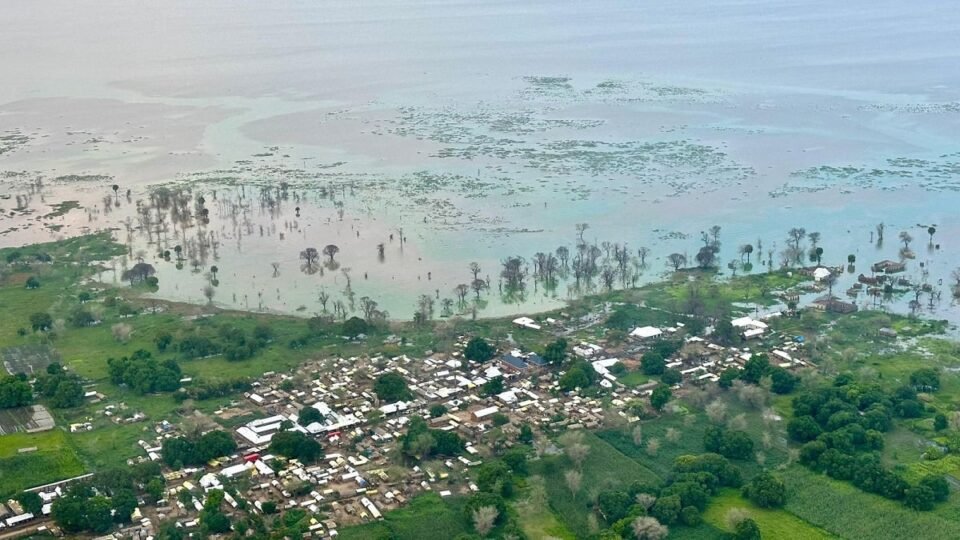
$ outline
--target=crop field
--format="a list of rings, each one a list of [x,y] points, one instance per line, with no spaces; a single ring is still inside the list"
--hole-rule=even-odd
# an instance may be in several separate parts
[[[439,495],[429,493],[415,498],[408,506],[385,513],[383,521],[340,529],[338,539],[345,540],[379,538],[394,538],[400,540],[448,540],[468,532],[466,528],[466,520],[463,514],[461,499],[451,498],[442,499]]]
[[[878,540],[896,540],[906,538],[923,538],[927,540],[953,540],[960,537],[960,522],[944,516],[939,512],[919,513],[906,508],[902,504],[860,491],[852,485],[834,480],[798,467],[792,467],[781,473],[787,485],[788,495],[785,510],[812,525],[840,537],[852,539],[867,538]]]
[[[28,344],[19,346],[7,347],[0,352],[4,367],[11,375],[22,373],[32,376],[38,373],[42,373],[49,364],[62,361],[57,351],[47,344]]]
[[[28,432],[33,433],[52,429],[55,425],[52,417],[45,407],[41,405],[35,405],[8,409],[0,409],[0,435],[10,434],[18,432]]]

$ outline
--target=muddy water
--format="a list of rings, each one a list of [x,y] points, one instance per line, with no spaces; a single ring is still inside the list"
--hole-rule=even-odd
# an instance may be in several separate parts
[[[8,6],[0,23],[0,173],[0,243],[12,245],[114,226],[132,255],[116,262],[117,275],[141,254],[158,268],[161,297],[203,303],[209,265],[221,268],[213,302],[234,307],[310,314],[321,309],[320,292],[345,302],[368,295],[396,318],[410,318],[419,295],[453,299],[452,287],[472,280],[466,263],[478,261],[493,290],[482,293],[481,315],[543,310],[581,292],[564,279],[551,291],[530,283],[522,300],[499,296],[499,260],[575,243],[574,223],[590,223],[585,240],[651,248],[640,282],[658,277],[670,252],[696,254],[700,232],[717,223],[723,227],[721,261],[737,259],[736,246],[749,242],[782,251],[787,229],[797,226],[822,233],[826,263],[841,265],[854,253],[861,271],[873,260],[898,257],[897,232],[908,229],[915,238],[909,276],[945,291],[935,313],[956,320],[945,283],[959,262],[957,204],[960,200],[960,44],[956,37],[960,14],[943,1],[770,2],[697,0],[690,2],[348,2],[260,4],[170,2],[155,4],[51,2]],[[158,185],[181,187],[208,199],[209,225],[192,219],[153,238],[135,219]],[[337,244],[336,270],[302,272],[300,250]],[[192,242],[198,245],[199,273],[163,260],[157,253]],[[289,190],[266,205],[259,189],[283,183]],[[887,223],[887,241],[879,249],[869,239],[878,222]],[[79,200],[83,208],[52,216],[52,203]],[[926,226],[932,223],[941,249],[927,249]],[[386,244],[382,262],[376,244]]]

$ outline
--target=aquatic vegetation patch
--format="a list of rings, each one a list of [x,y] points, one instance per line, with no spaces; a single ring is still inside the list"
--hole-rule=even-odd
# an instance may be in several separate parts
[[[30,142],[30,137],[17,130],[11,130],[0,133],[0,155],[12,153],[24,146]]]
[[[847,190],[860,189],[894,190],[917,186],[930,191],[960,191],[960,153],[946,154],[929,159],[899,157],[887,159],[884,167],[872,167],[848,165],[842,166],[823,165],[792,172],[790,177],[798,182],[789,182],[769,192],[771,197],[781,197],[796,193],[825,191],[836,188]]]

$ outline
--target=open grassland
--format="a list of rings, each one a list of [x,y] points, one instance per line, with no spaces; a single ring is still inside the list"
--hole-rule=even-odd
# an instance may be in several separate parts
[[[76,476],[86,472],[85,468],[78,457],[66,433],[60,430],[54,430],[35,434],[18,433],[0,436],[0,498],[5,498],[23,489]],[[21,454],[18,450],[36,447],[36,451]]]
[[[785,510],[812,525],[843,538],[853,539],[868,538],[878,540],[900,540],[906,538],[923,538],[927,540],[952,540],[960,537],[960,522],[945,517],[938,512],[916,512],[905,507],[900,503],[861,491],[850,484],[833,480],[826,476],[814,473],[800,467],[791,467],[781,474],[787,485],[788,495]]]
[[[833,539],[837,537],[781,509],[765,509],[754,506],[750,501],[746,500],[734,489],[724,489],[716,496],[711,499],[708,507],[703,516],[705,521],[717,528],[729,532],[733,532],[727,522],[727,514],[732,509],[742,509],[756,522],[760,529],[763,538],[801,540],[818,540]]]

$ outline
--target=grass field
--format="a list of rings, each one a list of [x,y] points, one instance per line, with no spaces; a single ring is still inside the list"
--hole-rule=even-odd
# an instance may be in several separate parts
[[[79,475],[86,471],[65,432],[58,429],[34,434],[19,433],[0,436],[0,499],[4,499],[10,495],[27,488]],[[36,447],[37,451],[20,454],[18,449]]]
[[[749,501],[744,499],[736,489],[726,489],[711,499],[706,511],[703,516],[704,520],[715,527],[728,532],[733,532],[727,525],[726,520],[727,513],[734,508],[744,509],[754,521],[758,524],[763,538],[802,540],[819,540],[836,538],[837,537],[781,509],[764,509],[756,507]]]
[[[628,387],[635,387],[644,384],[651,379],[647,376],[638,370],[624,373],[618,377],[619,382]]]

